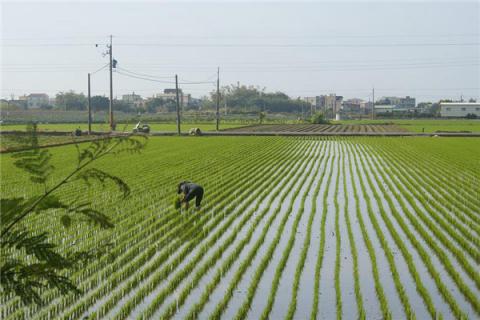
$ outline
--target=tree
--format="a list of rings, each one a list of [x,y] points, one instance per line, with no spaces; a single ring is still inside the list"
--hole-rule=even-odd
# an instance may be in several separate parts
[[[65,110],[86,110],[87,104],[87,99],[83,93],[76,94],[73,90],[68,92],[59,92],[56,96],[55,103],[56,107]]]
[[[146,111],[149,113],[156,113],[158,108],[162,107],[164,104],[165,103],[163,99],[155,97],[155,98],[148,99],[145,104],[146,108]]]
[[[239,86],[232,85],[228,86],[222,87],[221,92],[222,99],[228,101],[228,106],[232,111],[255,112],[290,112],[299,113],[304,108],[309,107],[309,104],[298,99],[291,99],[285,93],[279,92],[266,92],[264,88],[260,89],[254,86]],[[216,96],[216,91],[212,91],[210,95],[210,100],[215,102]]]
[[[261,125],[266,117],[266,113],[264,112],[259,112],[259,122]]]
[[[114,103],[114,109],[119,111],[128,112],[135,111],[135,108],[130,104],[124,101],[120,100],[115,100]]]
[[[41,303],[40,290],[47,288],[55,288],[63,294],[80,292],[73,282],[63,274],[67,270],[74,270],[105,253],[110,248],[110,243],[100,243],[93,249],[86,251],[65,249],[63,253],[58,252],[57,245],[49,241],[48,231],[35,229],[29,223],[21,223],[32,214],[51,215],[56,217],[65,228],[84,221],[92,222],[102,229],[115,227],[109,216],[93,208],[90,202],[64,201],[57,192],[67,184],[76,181],[84,184],[87,188],[96,183],[103,185],[110,182],[116,185],[125,199],[130,193],[130,187],[120,178],[92,166],[94,162],[111,154],[115,155],[124,152],[140,152],[145,145],[146,139],[132,136],[110,137],[92,142],[88,147],[81,149],[80,145],[75,144],[78,156],[76,167],[67,175],[52,184],[54,168],[50,161],[52,156],[48,149],[39,149],[36,126],[32,124],[27,129],[28,135],[18,137],[19,142],[30,149],[13,154],[15,166],[29,175],[31,182],[42,186],[44,191],[40,194],[1,199],[0,217],[2,222],[1,226],[0,251],[1,256],[0,265],[0,283],[3,293],[18,296],[24,304]]]
[[[327,124],[330,122],[324,118],[324,114],[320,112],[318,112],[314,114],[311,119],[311,123],[316,124]]]
[[[109,109],[109,100],[107,97],[103,96],[96,95],[96,96],[91,97],[91,107],[93,112],[106,111],[110,110]]]
[[[40,108],[43,110],[49,110],[53,109],[53,105],[46,103],[44,103],[40,105]]]

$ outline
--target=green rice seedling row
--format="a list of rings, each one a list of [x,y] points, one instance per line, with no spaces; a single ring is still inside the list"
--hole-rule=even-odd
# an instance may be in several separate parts
[[[87,251],[104,242],[113,244],[107,253],[76,270],[64,272],[82,291],[78,294],[63,294],[51,288],[41,291],[42,305],[24,305],[18,297],[1,292],[0,318],[5,319],[343,319],[351,318],[422,319],[474,319],[480,316],[480,138],[390,137],[225,137],[151,137],[141,154],[123,154],[100,160],[96,166],[123,178],[131,188],[130,196],[122,200],[113,184],[95,185],[88,190],[79,182],[71,182],[55,194],[61,199],[91,202],[92,208],[107,213],[116,227],[104,231],[93,225],[80,223],[73,228],[65,228],[60,221],[60,212],[54,209],[46,215],[32,215],[21,223],[34,235],[50,229],[49,240],[59,244],[58,250],[67,252],[72,247]],[[1,155],[1,199],[42,194],[42,188],[30,182],[29,177],[14,166],[13,152]],[[171,203],[178,184],[183,179],[200,183],[206,190],[201,210],[177,208]],[[75,168],[77,153],[74,145],[50,147],[55,172],[47,183],[51,185]],[[386,131],[380,124],[345,125],[331,126],[323,130]],[[305,126],[300,131],[319,130],[323,128]]]

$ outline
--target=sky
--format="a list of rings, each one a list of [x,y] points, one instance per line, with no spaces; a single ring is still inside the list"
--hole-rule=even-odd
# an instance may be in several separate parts
[[[253,85],[268,91],[282,91],[293,97],[313,96],[332,93],[349,98],[371,99],[373,87],[377,98],[384,96],[414,96],[418,101],[437,101],[442,98],[457,99],[480,98],[480,2],[398,2],[394,1],[380,2],[347,1],[335,2],[167,2],[112,1],[108,2],[34,2],[1,2],[1,97],[7,97],[33,93],[46,93],[52,96],[61,91],[87,92],[87,74],[92,73],[92,95],[108,95],[108,68],[100,69],[108,63],[108,57],[104,55],[109,36],[113,34],[113,55],[119,66],[114,73],[114,96],[135,92],[146,98],[174,86],[174,75],[178,74],[181,89],[195,97],[201,97],[215,89],[216,73],[220,67],[220,85]]]

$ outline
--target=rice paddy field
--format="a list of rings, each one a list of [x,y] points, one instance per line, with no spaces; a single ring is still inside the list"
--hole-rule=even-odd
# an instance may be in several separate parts
[[[475,120],[459,119],[383,119],[369,120],[342,120],[337,123],[348,125],[371,125],[389,123],[399,127],[407,131],[433,133],[441,131],[454,132],[471,132],[473,133],[480,132],[480,119]]]
[[[26,223],[34,230],[52,229],[52,240],[66,249],[74,245],[86,249],[105,239],[114,243],[111,253],[69,275],[84,292],[78,296],[63,296],[53,290],[43,292],[44,306],[24,307],[17,298],[1,294],[1,319],[343,319],[479,319],[480,313],[480,138],[389,137],[220,137],[152,137],[141,155],[123,155],[101,159],[98,166],[124,178],[132,190],[130,197],[122,201],[113,186],[107,185],[101,190],[79,191],[79,185],[72,183],[57,193],[61,197],[92,201],[95,208],[110,214],[116,227],[105,231],[86,225],[71,229],[63,228],[56,214],[30,217]],[[15,167],[10,154],[1,154],[1,197],[43,192]],[[205,196],[201,211],[175,210],[172,200],[178,181],[191,180],[204,186]],[[76,156],[75,146],[51,147],[57,180],[74,168]]]
[[[261,125],[253,125],[241,127],[236,127],[224,129],[223,131],[253,133],[264,133],[268,132],[281,133],[326,133],[380,133],[391,132],[400,133],[408,131],[400,126],[394,125],[372,124],[263,124]]]

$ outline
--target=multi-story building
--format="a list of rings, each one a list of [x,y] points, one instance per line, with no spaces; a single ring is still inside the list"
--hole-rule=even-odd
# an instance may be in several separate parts
[[[319,99],[318,104],[321,110],[325,112],[329,111],[327,110],[332,110],[334,114],[341,110],[343,98],[343,96],[338,96],[335,94],[330,94],[328,95],[322,95],[318,97]]]
[[[365,113],[366,107],[367,109],[367,104],[364,100],[356,98],[354,98],[343,101],[342,106],[342,110],[346,112],[355,113]]]
[[[441,117],[447,117],[454,118],[452,117],[461,118],[465,117],[469,114],[473,114],[480,118],[480,103],[474,102],[440,102],[440,113]]]
[[[157,98],[161,98],[167,100],[176,100],[176,89],[164,89],[164,93],[156,94],[155,97]],[[180,102],[182,106],[186,106],[190,104],[191,99],[191,95],[189,94],[184,94],[182,90],[183,89],[179,89],[179,94]]]
[[[320,97],[318,96],[315,96],[311,97],[306,97],[300,98],[304,101],[310,104],[311,110],[310,109],[311,114],[312,114],[320,110],[320,103],[319,105]]]
[[[393,105],[399,108],[415,108],[416,104],[416,99],[412,97],[408,96],[404,97],[382,97],[378,102],[379,104],[384,105]]]
[[[27,102],[27,108],[32,109],[37,109],[41,107],[43,105],[48,105],[49,103],[49,97],[47,94],[41,93],[32,93],[25,97]]]
[[[132,94],[130,94],[122,95],[122,101],[134,106],[137,108],[142,106],[144,102],[142,97],[141,96],[136,94],[133,91]]]

